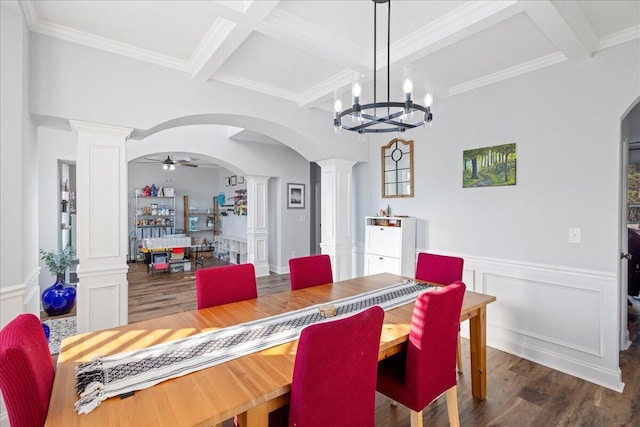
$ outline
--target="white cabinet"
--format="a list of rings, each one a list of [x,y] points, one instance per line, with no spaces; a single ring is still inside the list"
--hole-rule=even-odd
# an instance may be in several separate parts
[[[414,277],[415,271],[416,231],[416,219],[407,217],[365,217],[365,254],[364,275],[386,272],[410,277]]]

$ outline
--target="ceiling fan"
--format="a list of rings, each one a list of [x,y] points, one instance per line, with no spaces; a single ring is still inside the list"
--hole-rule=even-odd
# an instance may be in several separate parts
[[[182,166],[193,167],[198,167],[198,165],[194,163],[191,163],[190,158],[185,159],[181,160],[173,160],[169,155],[165,160],[161,162],[163,169],[168,170],[175,170],[176,165]],[[155,162],[159,160],[147,158],[147,160],[151,160]]]

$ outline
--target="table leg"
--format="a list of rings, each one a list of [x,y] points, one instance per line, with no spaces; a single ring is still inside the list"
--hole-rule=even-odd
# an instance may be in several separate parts
[[[471,364],[472,386],[472,394],[476,399],[483,400],[486,398],[486,307],[481,307],[476,311],[476,315],[470,318],[470,342]]]
[[[268,406],[268,402],[263,403],[250,409],[246,412],[238,415],[238,424],[242,427],[268,427],[269,415]]]

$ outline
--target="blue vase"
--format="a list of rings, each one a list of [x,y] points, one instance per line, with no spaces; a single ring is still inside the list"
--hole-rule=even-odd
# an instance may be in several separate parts
[[[69,313],[74,307],[76,296],[76,290],[74,286],[64,283],[64,274],[59,274],[55,283],[43,291],[41,297],[44,310],[49,316],[56,316]]]
[[[50,327],[45,323],[41,323],[43,328],[44,332],[47,342],[51,341],[50,340]]]

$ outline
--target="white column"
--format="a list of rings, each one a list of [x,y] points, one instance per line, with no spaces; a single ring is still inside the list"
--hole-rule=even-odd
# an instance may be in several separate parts
[[[334,281],[347,279],[352,277],[352,245],[351,212],[352,169],[356,162],[342,159],[330,159],[316,162],[321,168],[321,249],[323,254],[329,254],[332,262]]]
[[[128,232],[127,219],[128,212],[127,195],[127,167],[125,143],[132,129],[85,122],[71,121],[72,128],[78,133],[76,175],[77,213],[77,255],[78,259],[77,318],[78,333],[128,324],[128,284],[126,275],[128,268],[126,261]]]
[[[269,275],[268,252],[268,213],[267,209],[268,183],[268,177],[260,176],[245,176],[247,187],[247,254],[248,262],[253,263],[258,277]]]

